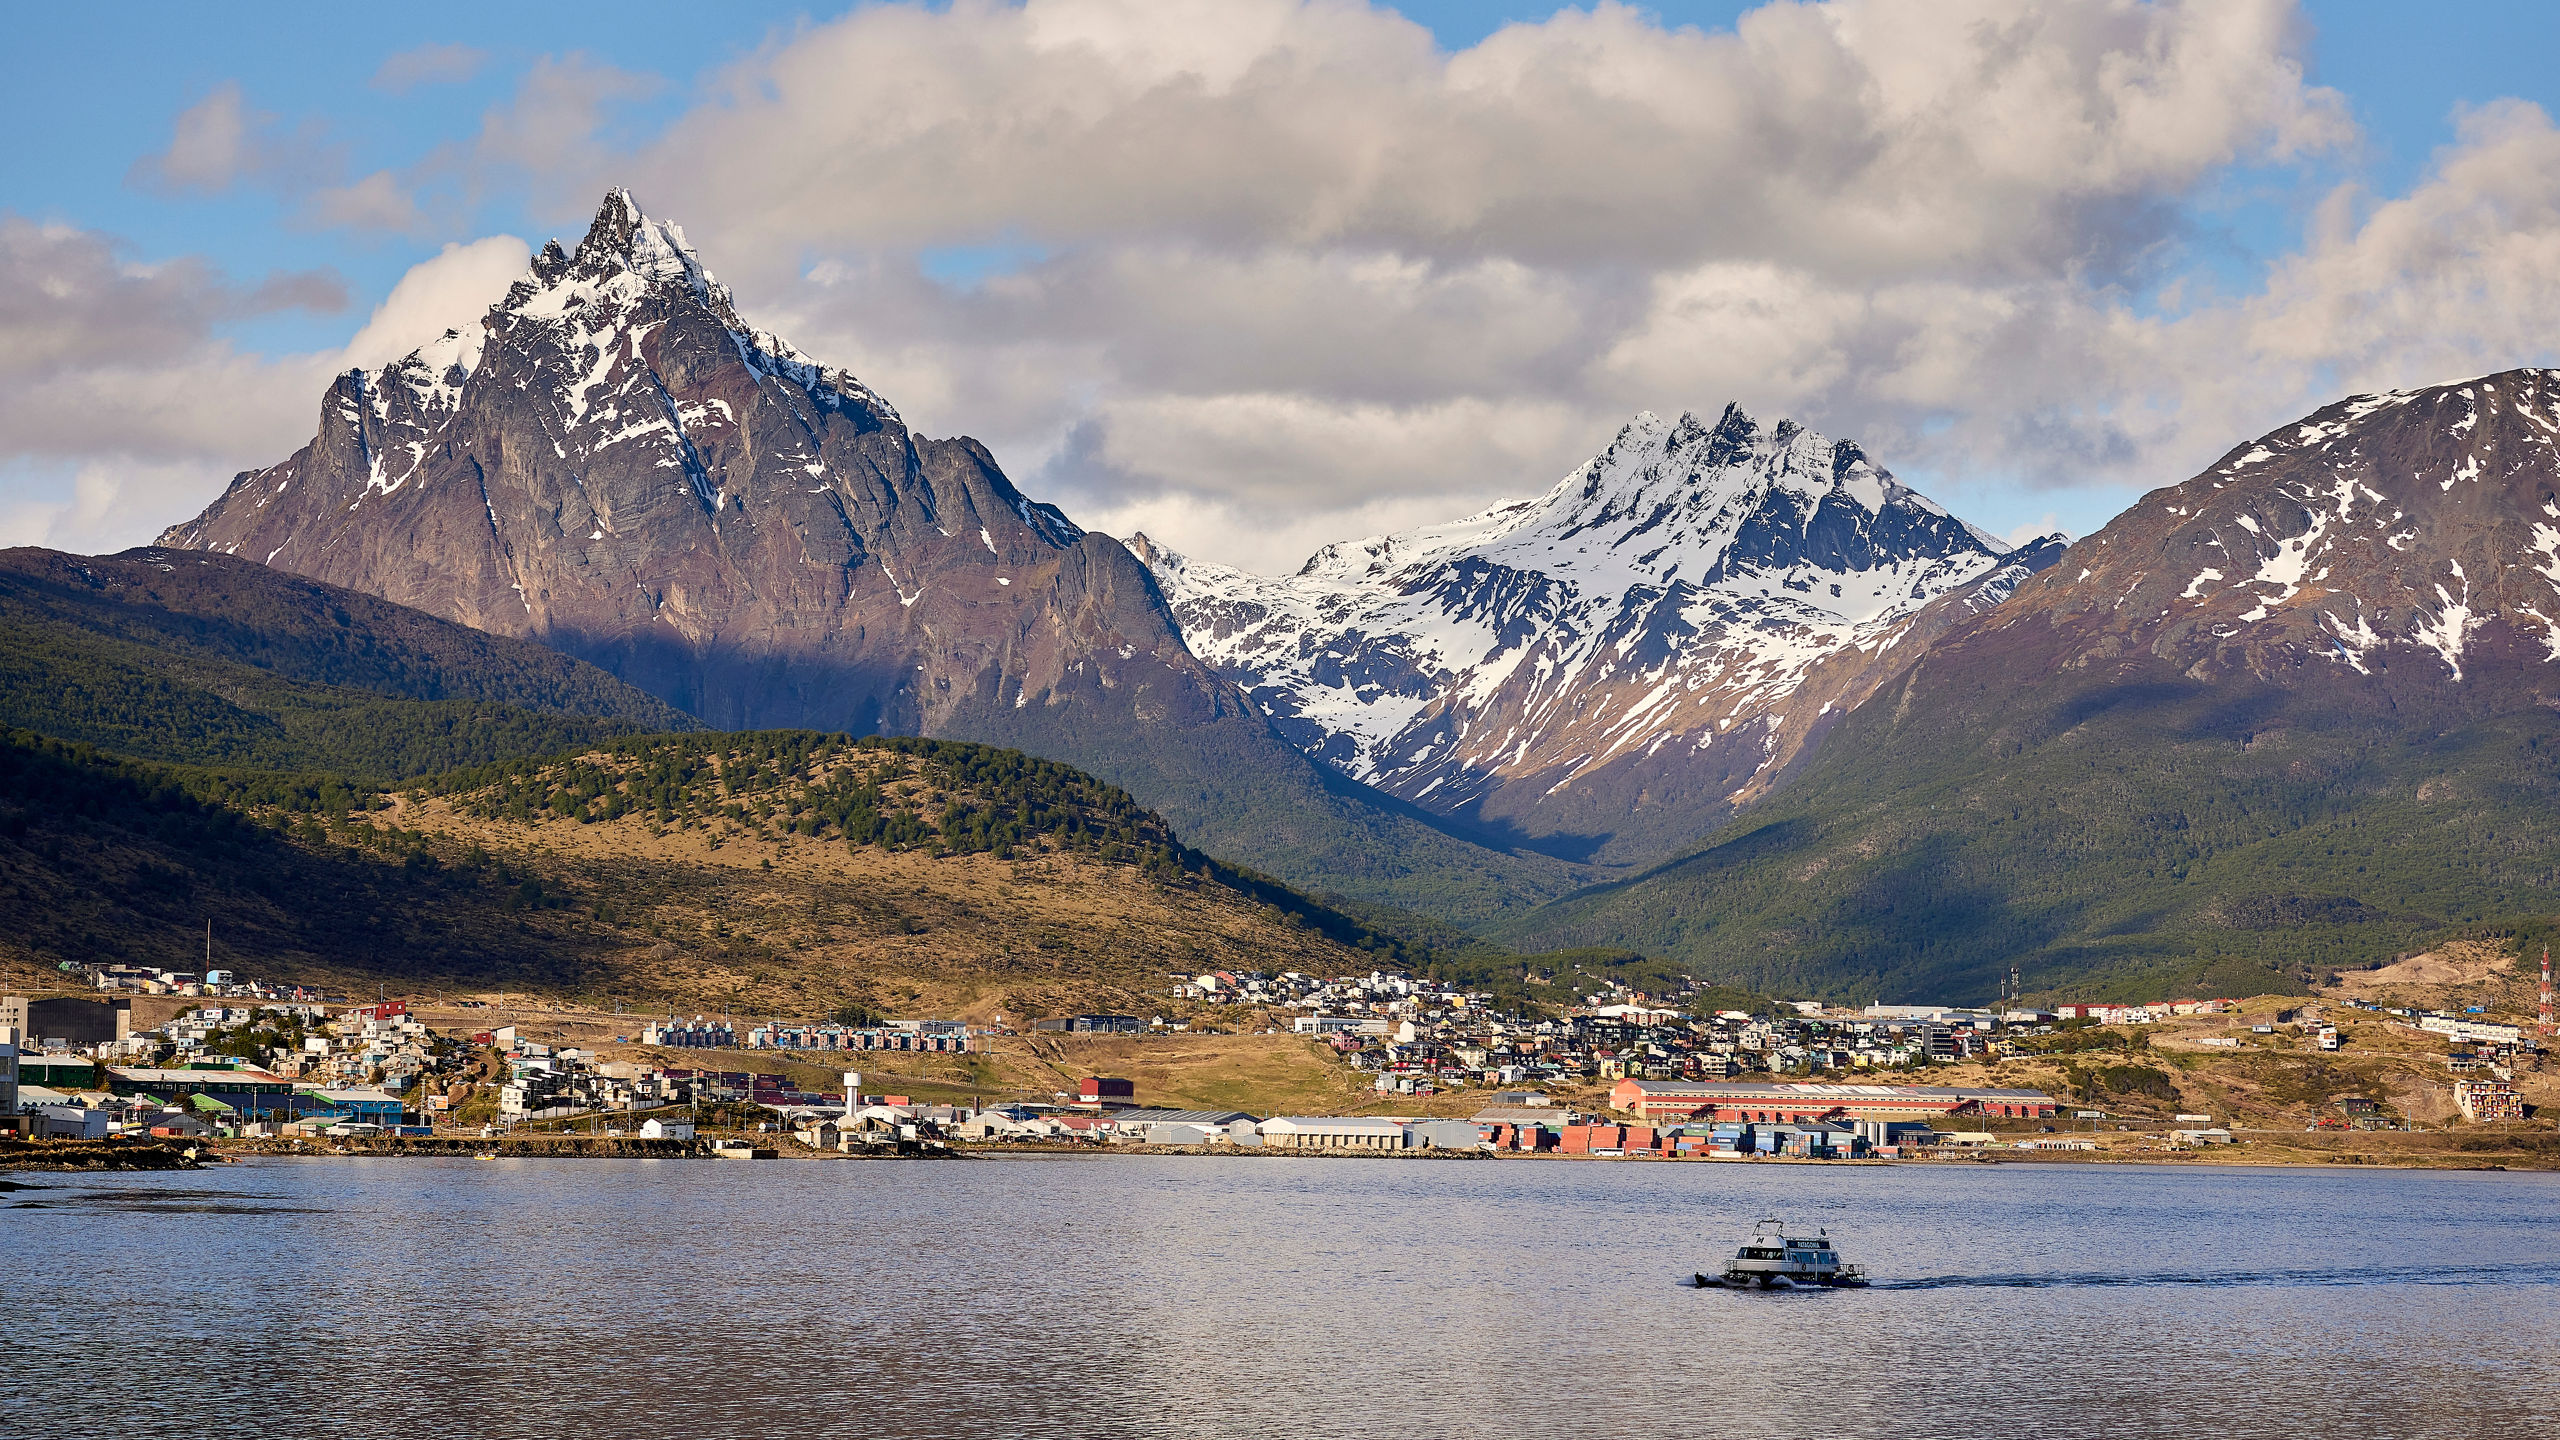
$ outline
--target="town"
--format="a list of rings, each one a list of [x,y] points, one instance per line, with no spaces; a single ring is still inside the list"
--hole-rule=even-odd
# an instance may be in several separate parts
[[[2348,1014],[2437,1045],[2453,1109],[2465,1124],[2511,1124],[2531,1118],[2517,1080],[2544,1063],[2542,1037],[2522,1025],[2349,999],[2246,1016],[2231,998],[1984,1008],[1876,1004],[1848,1011],[1809,1000],[1710,1010],[1694,985],[1663,995],[1607,984],[1558,1014],[1497,1007],[1491,994],[1384,971],[1344,977],[1217,971],[1167,977],[1167,1015],[1079,1014],[982,1025],[947,1019],[789,1021],[667,1016],[580,1044],[515,1023],[429,1025],[407,1000],[339,998],[232,977],[107,966],[84,974],[86,994],[0,998],[0,1126],[29,1141],[256,1142],[297,1146],[553,1135],[765,1153],[924,1154],[968,1147],[1045,1145],[1679,1158],[1899,1159],[2005,1150],[2085,1153],[2132,1118],[2027,1085],[1930,1083],[1930,1071],[2074,1051],[2096,1035],[2130,1047],[2148,1029],[2181,1025],[2199,1054],[2282,1043],[2312,1055],[2337,1054]],[[1162,1041],[1217,1033],[1296,1037],[1366,1084],[1360,1113],[1308,1115],[1143,1104],[1131,1079],[1091,1073],[1069,1090],[932,1097],[864,1090],[861,1077],[925,1057],[984,1061],[1006,1044],[1072,1037]],[[2409,1119],[2368,1095],[2336,1094],[2302,1129],[2411,1129]],[[2181,1110],[2163,1117],[2160,1140],[2178,1151],[2235,1142],[2232,1116]],[[452,1014],[491,1010],[489,1000],[462,1000]]]

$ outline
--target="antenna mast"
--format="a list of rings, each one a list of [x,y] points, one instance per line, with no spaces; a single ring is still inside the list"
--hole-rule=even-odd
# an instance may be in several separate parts
[[[2547,1038],[2555,1034],[2554,1011],[2554,993],[2550,947],[2546,941],[2542,961],[2539,992],[2538,1025],[2541,1034]]]

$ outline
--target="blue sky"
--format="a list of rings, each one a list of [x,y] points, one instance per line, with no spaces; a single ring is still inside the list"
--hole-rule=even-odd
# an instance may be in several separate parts
[[[451,3],[434,7],[26,7],[13,14],[13,49],[24,60],[0,100],[18,143],[0,149],[0,214],[93,238],[130,266],[200,258],[228,288],[197,341],[234,358],[321,354],[346,344],[397,283],[452,242],[576,232],[593,200],[588,177],[628,154],[642,173],[670,174],[668,129],[716,104],[717,86],[741,66],[758,79],[833,26],[844,8],[742,2],[711,8],[633,0],[608,8]],[[924,240],[870,241],[859,228],[780,238],[739,266],[742,296],[801,319],[811,336],[906,381],[936,429],[995,434],[1016,477],[1104,520],[1194,528],[1192,546],[1263,564],[1285,559],[1230,539],[1288,474],[1287,435],[1255,439],[1224,460],[1195,440],[1224,421],[1148,436],[1144,419],[1179,407],[1123,376],[1105,466],[1074,459],[1078,394],[1100,394],[1076,367],[1141,347],[1100,320],[1057,342],[1056,402],[992,392],[972,358],[926,358],[933,326],[1003,324],[989,281],[1063,276],[1117,242],[1030,216],[1007,221],[1000,196]],[[2146,218],[2085,242],[2136,255],[2089,284],[2139,317],[2177,318],[2208,293],[2244,302],[2300,251],[2323,201],[2351,218],[2424,188],[2461,137],[2458,116],[2511,99],[2560,113],[2560,6],[2537,2],[2419,7],[2373,0],[2311,0],[2296,19],[2304,78],[2341,93],[2355,134],[2292,156],[2244,153],[2122,203]],[[2051,517],[2083,533],[2208,444],[2158,419],[2158,396],[2090,395],[2087,406],[2148,417],[2133,460],[2097,441],[2043,458],[1989,437],[1999,422],[1941,400],[1883,403],[1891,383],[1765,386],[1767,404],[1822,407],[1804,418],[1833,432],[1911,438],[1897,469],[1999,531]],[[1623,332],[1591,339],[1573,364],[1619,366],[1539,434],[1474,452],[1387,504],[1341,499],[1273,545],[1320,538],[1323,523],[1366,526],[1454,513],[1497,494],[1532,490],[1602,441],[1615,404],[1721,404],[1722,393],[1668,394],[1689,371],[1628,361],[1646,327],[1631,319]],[[207,438],[199,459],[175,441],[134,463],[166,478],[95,502],[117,513],[73,523],[72,477],[112,469],[118,452],[54,435],[14,436],[0,413],[0,521],[23,539],[131,541],[186,511],[267,436]],[[607,79],[575,156],[550,170],[495,160],[473,141],[540,76],[567,68]],[[232,86],[257,133],[258,160],[212,186],[152,181],[149,159],[169,149],[181,116]],[[1553,5],[1412,3],[1400,10],[1455,56],[1508,25],[1549,22]],[[403,226],[331,224],[313,218],[313,194],[375,174],[394,175],[419,218]],[[1468,397],[1499,415],[1509,394],[1537,392],[1565,362],[1547,356],[1502,381],[1451,380],[1440,398],[1396,402],[1413,422],[1458,426]],[[1310,247],[1310,256],[1397,257],[1498,290],[1481,249],[1432,253],[1369,233]],[[1481,299],[1489,309],[1590,315],[1618,254],[1562,258],[1526,258],[1583,287],[1572,301]],[[1706,2],[1643,7],[1660,28],[1728,32],[1751,5]],[[1316,397],[1344,415],[1374,412],[1321,378],[1257,375],[1238,394]],[[2337,377],[2389,372],[2384,338],[2304,366]],[[1329,473],[1361,442],[1341,421],[1294,463]],[[275,276],[302,277],[299,305],[243,298]],[[1215,220],[1176,225],[1183,244],[1232,245]],[[1751,391],[1750,371],[1706,367],[1699,382]],[[2087,483],[2073,483],[2069,454],[2108,455]],[[1129,253],[1168,243],[1162,228],[1128,238]],[[677,213],[703,241],[719,218]],[[868,272],[867,290],[811,277]],[[1271,254],[1294,242],[1276,232],[1255,241]],[[407,83],[384,68],[408,56]],[[1052,311],[1015,309],[1065,327]]]

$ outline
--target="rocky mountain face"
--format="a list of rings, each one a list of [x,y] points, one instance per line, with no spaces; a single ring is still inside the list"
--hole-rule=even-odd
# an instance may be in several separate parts
[[[1344,775],[1570,858],[1633,862],[1696,838],[1781,777],[1836,714],[1854,704],[1930,602],[1963,591],[1977,605],[2003,596],[2057,547],[2012,551],[1896,481],[1850,442],[1832,442],[1789,421],[1768,427],[1732,406],[1715,422],[1639,414],[1604,451],[1536,500],[1508,503],[1446,526],[1325,547],[1292,576],[1266,577],[1193,561],[1137,536],[1130,545],[1155,573],[1194,652],[1242,685],[1287,737]]]
[[[2524,369],[2452,386],[2349,398],[2231,451],[2214,467],[2180,485],[2152,493],[2071,554],[2069,563],[2023,587],[1995,624],[2003,633],[2051,632],[2079,668],[2142,656],[2203,682],[2249,677],[2288,685],[2350,676],[2373,681],[2372,693],[2430,702],[2459,700],[2464,689],[2502,692],[2477,704],[2560,692],[2560,500],[2560,372]]]
[[[1795,983],[1866,995],[1990,995],[2009,964],[2053,989],[2190,987],[2215,993],[2298,984],[2324,967],[2371,963],[2464,926],[2526,925],[2560,907],[2560,619],[2560,372],[2521,370],[2439,388],[2349,398],[2237,448],[2199,476],[2152,493],[1994,607],[1933,615],[1794,781],[1681,862],[1543,910],[1506,933],[1524,944],[1618,944],[1705,959],[1765,983]]]
[[[1401,898],[1451,864],[1480,911],[1564,887],[1563,871],[1482,851],[1314,771],[1230,684],[1192,657],[1146,570],[1119,544],[1022,495],[975,440],[915,437],[884,398],[744,321],[675,225],[646,216],[626,192],[612,192],[574,253],[552,242],[474,330],[450,333],[378,373],[348,371],[326,395],[314,440],[278,465],[242,474],[202,516],[163,535],[164,547],[219,551],[379,596],[501,635],[534,638],[593,663],[721,728],[787,726],[937,735],[1014,746],[1079,765],[1126,787],[1171,818],[1190,842],[1305,883],[1371,898]]]

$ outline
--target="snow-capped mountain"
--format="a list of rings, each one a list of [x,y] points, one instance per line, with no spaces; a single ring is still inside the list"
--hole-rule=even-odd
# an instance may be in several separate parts
[[[222,551],[576,654],[722,728],[781,726],[938,735],[1013,746],[1094,770],[1164,812],[1191,842],[1327,889],[1384,896],[1373,852],[1454,854],[1471,875],[1558,874],[1551,862],[1498,856],[1438,833],[1318,773],[1242,695],[1190,653],[1143,567],[1119,544],[1022,495],[977,441],[911,436],[895,408],[847,372],[821,365],[746,322],[675,225],[646,215],[625,191],[611,192],[573,253],[552,241],[476,327],[447,334],[379,372],[348,371],[331,386],[312,442],[275,466],[242,474],[202,516],[163,535],[164,547]],[[1476,887],[1480,909],[1508,904],[1505,878]]]
[[[2026,572],[1996,578],[2011,550],[1893,479],[1850,442],[1832,442],[1788,420],[1766,428],[1733,405],[1715,423],[1637,415],[1604,451],[1535,500],[1506,503],[1452,524],[1324,547],[1293,576],[1267,577],[1190,560],[1137,535],[1130,546],[1154,571],[1194,653],[1245,687],[1285,735],[1336,769],[1435,811],[1511,829],[1559,852],[1627,859],[1695,834],[1795,752],[1813,717],[1793,718],[1789,704],[1816,663],[1843,653],[1877,653],[1931,600],[1981,581],[2011,589]]]
[[[2551,822],[2560,758],[2560,370],[2520,369],[2452,384],[2345,398],[2242,444],[2190,479],[2152,491],[1992,607],[1950,595],[1917,615],[1883,662],[1865,667],[1865,693],[1783,792],[1690,858],[1543,910],[1499,935],[1522,950],[1609,945],[1688,960],[1728,983],[1880,994],[1990,993],[2015,964],[2030,988],[2083,986],[2111,971],[2138,992],[2253,994],[2560,907],[2560,829]]]
[[[2560,372],[2560,371],[2523,369],[2451,385],[2350,397],[2234,449],[2212,468],[2182,484],[2150,493],[2022,591],[2000,628],[2033,620],[2073,636],[2084,666],[2109,653],[2175,660],[2192,680],[2252,678],[2294,684],[2325,672],[2374,679],[2409,697],[2470,686],[2523,684],[2535,694],[2560,694]]]

